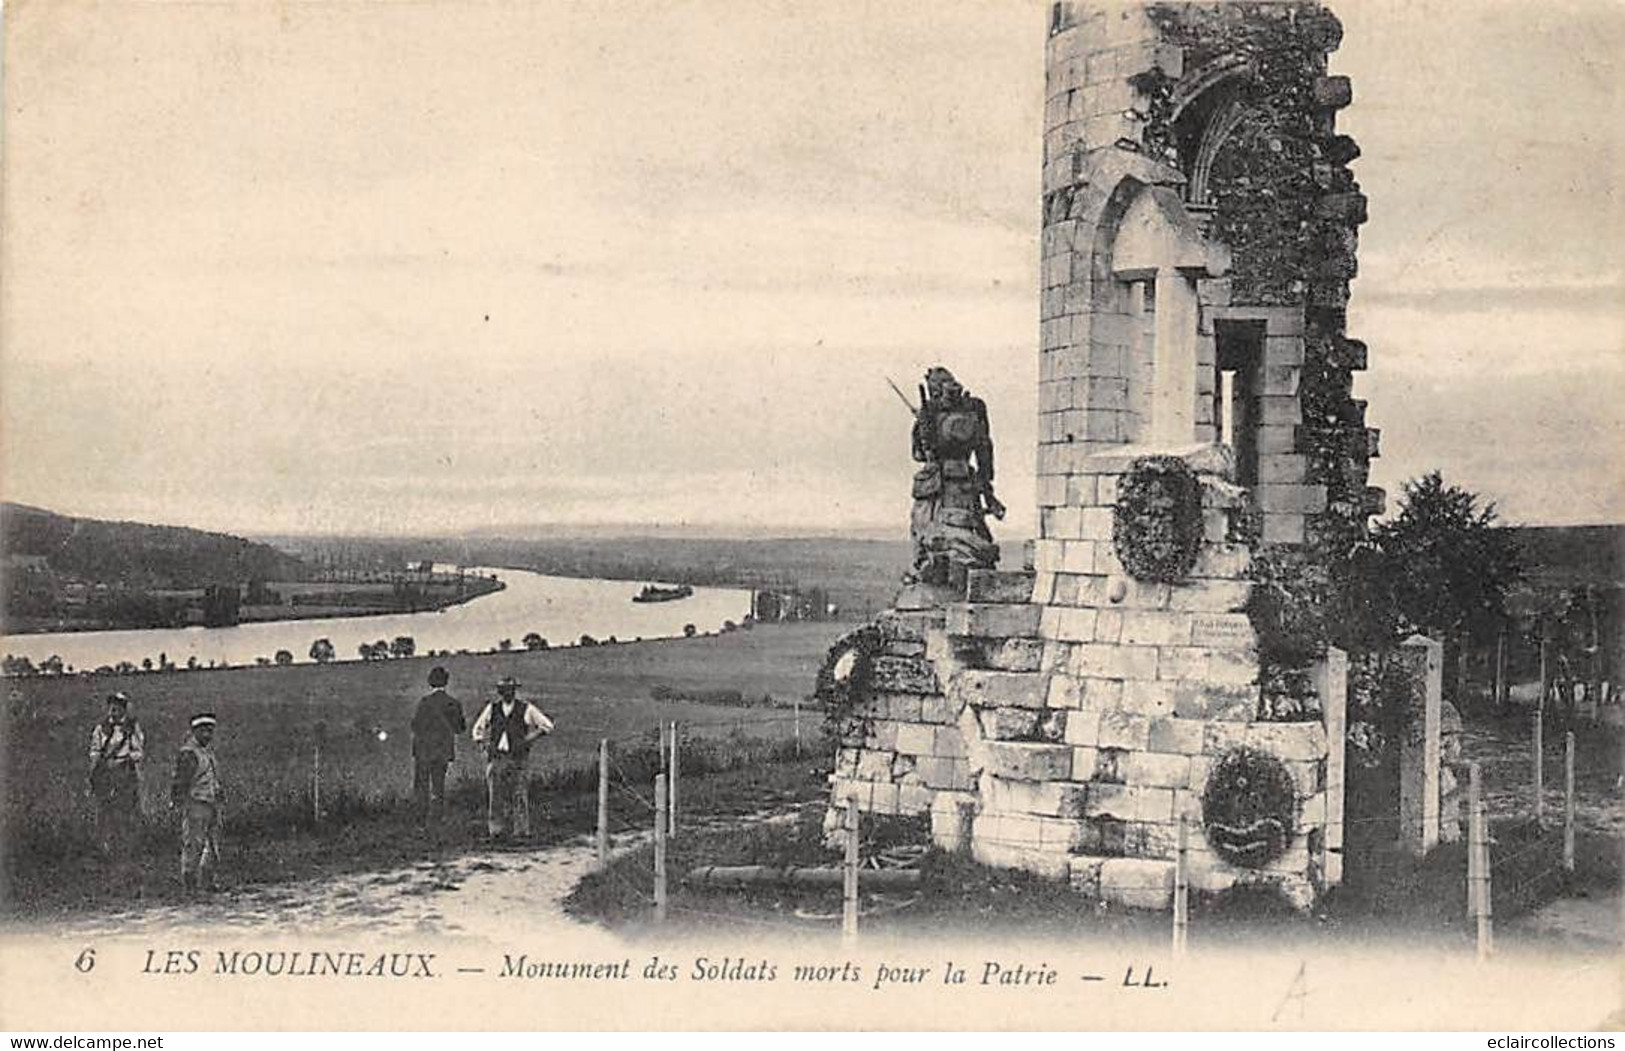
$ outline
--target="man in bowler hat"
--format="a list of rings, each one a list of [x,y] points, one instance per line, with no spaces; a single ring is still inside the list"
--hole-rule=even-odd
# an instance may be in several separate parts
[[[414,767],[413,794],[420,823],[426,823],[432,814],[437,815],[443,810],[447,769],[455,758],[455,739],[467,729],[461,705],[446,690],[450,675],[444,667],[436,666],[429,672],[428,681],[433,690],[418,701],[412,722]]]

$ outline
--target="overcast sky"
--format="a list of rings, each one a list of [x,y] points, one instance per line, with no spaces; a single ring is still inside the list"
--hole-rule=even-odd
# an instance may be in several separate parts
[[[993,4],[637,3],[614,4],[23,5],[7,25],[0,475],[5,497],[66,512],[242,531],[428,532],[524,523],[749,525],[793,532],[907,526],[908,416],[885,385],[941,361],[990,404],[1010,535],[1033,530],[1040,144],[1046,7]],[[1354,168],[1370,200],[1349,331],[1370,344],[1371,369],[1358,386],[1383,437],[1375,481],[1389,488],[1430,467],[1497,500],[1508,519],[1533,523],[1625,522],[1625,263],[1620,186],[1625,6],[1611,1],[1427,3],[1367,0],[1334,4],[1347,30],[1333,69],[1354,78],[1355,101],[1340,120],[1365,151]]]

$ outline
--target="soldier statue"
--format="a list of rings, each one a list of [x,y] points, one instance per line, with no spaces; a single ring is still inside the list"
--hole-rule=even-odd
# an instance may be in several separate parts
[[[985,521],[987,514],[1002,520],[1006,510],[993,493],[994,458],[986,405],[963,388],[948,370],[939,366],[929,370],[920,388],[921,404],[916,411],[912,434],[912,459],[923,464],[913,479],[911,530],[914,564],[904,580],[962,590],[969,568],[993,568],[1000,554]]]

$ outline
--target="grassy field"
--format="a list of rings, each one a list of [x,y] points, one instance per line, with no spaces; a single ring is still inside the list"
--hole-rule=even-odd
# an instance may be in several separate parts
[[[322,739],[323,794],[330,807],[360,815],[389,812],[411,790],[410,718],[430,667],[441,663],[452,673],[451,689],[472,721],[498,678],[509,674],[522,681],[521,696],[538,701],[556,722],[556,731],[537,750],[532,772],[554,787],[586,786],[578,772],[595,765],[598,740],[608,736],[625,762],[650,748],[662,720],[680,720],[695,743],[695,769],[704,764],[703,754],[740,750],[742,740],[789,741],[795,730],[786,707],[722,706],[655,700],[653,696],[735,690],[745,698],[785,703],[810,693],[817,667],[839,628],[826,623],[770,627],[719,636],[543,651],[354,663],[131,675],[7,680],[3,802],[7,873],[16,899],[36,894],[42,866],[85,854],[89,817],[85,788],[87,742],[109,691],[127,691],[146,730],[148,751],[143,794],[148,813],[164,812],[171,764],[191,712],[210,708],[221,716],[216,744],[229,797],[226,816],[238,829],[297,830],[309,804],[316,741]],[[481,763],[465,742],[450,777],[469,783],[470,814],[476,812]],[[814,751],[819,715],[803,714],[802,731]]]

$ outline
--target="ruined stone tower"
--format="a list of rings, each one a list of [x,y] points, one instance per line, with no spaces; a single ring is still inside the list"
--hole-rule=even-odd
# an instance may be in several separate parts
[[[1042,233],[1038,484],[1041,525],[1029,573],[973,573],[964,602],[890,610],[851,643],[862,671],[846,687],[850,713],[833,792],[879,813],[930,813],[939,843],[968,846],[980,860],[1054,875],[1100,897],[1154,908],[1167,903],[1182,818],[1192,887],[1213,892],[1241,882],[1274,884],[1300,904],[1341,876],[1344,686],[1342,655],[1297,640],[1273,596],[1361,538],[1383,495],[1365,484],[1376,441],[1350,388],[1366,348],[1345,336],[1345,309],[1365,203],[1347,166],[1359,149],[1335,130],[1336,111],[1351,100],[1350,83],[1325,71],[1342,29],[1317,3],[1099,4],[1056,3],[1047,48]]]

